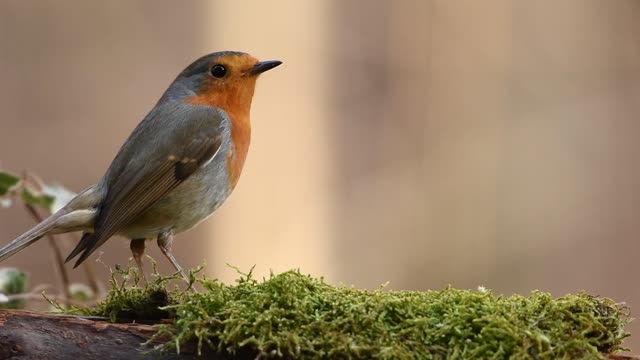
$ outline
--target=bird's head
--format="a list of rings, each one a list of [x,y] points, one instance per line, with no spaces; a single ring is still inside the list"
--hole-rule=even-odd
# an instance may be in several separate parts
[[[183,89],[189,89],[188,96],[183,96],[183,101],[193,104],[215,106],[223,109],[228,112],[237,113],[248,113],[253,95],[257,78],[260,74],[281,64],[281,61],[261,61],[250,55],[242,52],[224,51],[206,55],[195,61],[180,73],[172,86],[176,85]]]

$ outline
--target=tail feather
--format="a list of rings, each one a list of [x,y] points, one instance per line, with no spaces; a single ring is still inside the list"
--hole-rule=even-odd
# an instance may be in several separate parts
[[[95,217],[97,213],[96,207],[102,198],[100,188],[96,191],[96,187],[93,186],[88,188],[73,199],[64,207],[0,249],[0,262],[20,251],[46,235],[61,233],[92,230]]]
[[[81,252],[84,251],[88,244],[90,243],[91,237],[94,234],[85,232],[76,246],[71,252],[66,259],[65,262],[66,263],[73,259],[75,257]],[[75,264],[74,268],[78,266],[80,264]]]
[[[54,214],[15,239],[0,249],[0,262],[20,251],[41,238],[54,228],[55,228],[57,219],[61,216],[58,214]]]

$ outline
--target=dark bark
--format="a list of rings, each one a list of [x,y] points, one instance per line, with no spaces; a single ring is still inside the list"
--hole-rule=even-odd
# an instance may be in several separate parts
[[[0,359],[70,359],[74,360],[89,359],[193,359],[198,358],[195,345],[191,344],[182,348],[180,354],[173,352],[161,354],[152,347],[161,343],[162,339],[150,345],[142,345],[157,331],[153,325],[112,323],[101,321],[94,321],[79,317],[48,314],[17,310],[0,310]],[[247,354],[233,357],[203,349],[203,355],[200,359],[228,359],[255,358]]]

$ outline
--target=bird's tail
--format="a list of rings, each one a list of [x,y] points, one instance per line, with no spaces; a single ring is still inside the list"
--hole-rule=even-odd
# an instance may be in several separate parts
[[[60,218],[60,214],[56,213],[47,218],[0,249],[0,262],[25,248],[38,240],[55,228],[57,220]]]
[[[86,230],[92,229],[94,220],[96,213],[95,205],[98,199],[90,187],[72,200],[69,204],[47,218],[0,249],[0,262],[20,251],[38,240],[48,234],[54,234]]]

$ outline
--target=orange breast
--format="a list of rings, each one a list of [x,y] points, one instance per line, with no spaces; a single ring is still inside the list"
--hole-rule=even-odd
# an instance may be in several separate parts
[[[231,191],[234,188],[238,181],[246,158],[249,146],[251,134],[250,119],[250,107],[254,89],[255,82],[255,78],[242,78],[235,81],[230,81],[223,83],[217,83],[212,80],[206,83],[196,96],[185,99],[185,102],[200,105],[216,106],[224,110],[227,114],[231,122],[231,135],[232,145],[230,151],[226,154],[227,158],[227,166],[229,177],[229,186]]]
[[[184,100],[192,104],[214,106],[222,108],[227,114],[231,122],[231,150],[226,154],[227,160],[227,168],[229,176],[229,189],[233,190],[239,179],[248,151],[251,135],[251,130],[249,114],[249,106],[238,102],[238,97],[230,96],[221,96],[215,93],[206,93],[190,98]]]
[[[251,133],[249,116],[244,116],[229,114],[232,122],[231,136],[232,140],[232,148],[227,154],[227,168],[229,176],[229,184],[230,190],[233,190],[237,183],[241,174],[249,148]]]

